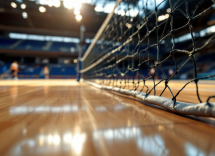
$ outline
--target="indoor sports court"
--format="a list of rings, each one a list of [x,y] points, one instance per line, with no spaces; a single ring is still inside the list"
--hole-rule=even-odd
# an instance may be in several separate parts
[[[215,31],[215,1],[211,0],[86,0],[79,1],[70,0],[0,0],[0,131],[0,156],[9,156],[121,156],[215,156],[215,49],[214,45]]]

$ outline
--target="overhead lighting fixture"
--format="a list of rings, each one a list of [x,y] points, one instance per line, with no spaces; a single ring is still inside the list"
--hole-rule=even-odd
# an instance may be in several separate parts
[[[28,16],[26,12],[23,12],[22,15],[24,19],[25,17],[25,20]]]
[[[46,8],[42,6],[40,6],[39,9],[40,12],[42,13],[46,12]]]
[[[11,6],[14,8],[17,8],[17,4],[13,2],[11,2]]]
[[[77,63],[77,59],[74,59],[73,62],[76,63]]]
[[[70,9],[74,8],[73,7],[73,1],[71,0],[64,0],[64,7]]]
[[[78,10],[74,10],[74,14],[77,15],[81,14],[80,13],[80,11]]]
[[[24,9],[26,9],[26,4],[21,4],[21,8]]]
[[[82,20],[82,16],[81,15],[77,15],[76,18],[77,21],[81,21]]]

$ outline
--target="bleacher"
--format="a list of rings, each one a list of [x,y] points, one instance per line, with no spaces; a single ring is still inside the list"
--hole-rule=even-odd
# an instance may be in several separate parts
[[[0,48],[3,49],[10,49],[12,45],[18,41],[17,39],[4,38],[0,38]]]
[[[76,44],[75,43],[71,43],[59,42],[53,42],[51,48],[50,46],[50,51],[54,51],[67,52],[71,52],[71,48],[75,48],[74,49],[76,48]]]
[[[20,44],[15,47],[14,49],[23,50],[28,50],[41,51],[43,50],[43,46],[46,44],[46,41],[41,41],[27,40],[23,40]]]
[[[49,71],[50,78],[75,78],[76,76],[76,66],[72,65],[68,66],[69,65],[53,66],[55,65],[51,66],[50,67],[50,73]]]
[[[45,47],[49,41],[45,41],[29,40],[9,39],[11,38],[0,38],[0,49],[7,49],[22,50],[43,51],[60,52],[77,52],[76,43],[68,42],[51,42],[50,46],[46,47]],[[71,49],[72,47],[72,51]]]

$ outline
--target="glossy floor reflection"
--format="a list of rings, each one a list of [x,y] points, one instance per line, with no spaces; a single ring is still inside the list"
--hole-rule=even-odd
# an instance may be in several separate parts
[[[52,80],[47,81],[41,80],[17,81],[0,81],[0,156],[48,156],[52,155],[87,156],[137,156],[142,155],[153,156],[179,156],[184,155],[193,156],[197,155],[202,156],[210,156],[215,155],[215,127],[210,125],[154,108],[144,105],[140,102],[101,90],[85,84],[81,84],[71,80]]]

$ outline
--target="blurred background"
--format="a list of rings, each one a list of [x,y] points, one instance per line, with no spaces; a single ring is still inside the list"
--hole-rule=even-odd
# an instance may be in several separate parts
[[[77,70],[76,65],[78,61],[78,53],[83,56],[106,17],[113,9],[116,1],[112,0],[26,0],[0,0],[0,74],[2,79],[9,79],[13,78],[11,64],[17,60],[18,68],[17,78],[21,79],[40,78],[52,78],[50,79],[61,78],[70,79],[76,77]],[[194,21],[194,35],[197,44],[201,46],[215,31],[215,9],[212,9]],[[196,56],[199,77],[215,73],[215,58],[213,57],[215,52],[215,44],[211,44],[197,54]],[[175,40],[177,49],[185,49],[190,51],[192,48],[191,36],[189,32],[189,27],[176,33]],[[121,4],[122,10],[115,13],[121,16],[125,16],[123,6],[131,5],[135,5],[131,15],[132,21],[138,20],[139,25],[143,23],[140,18],[136,16],[138,12],[138,1],[132,0],[124,0]],[[187,79],[192,78],[193,65],[191,61],[180,71],[179,76],[175,79]],[[161,22],[170,16],[167,14],[171,11],[169,3],[163,3],[160,7],[158,21]],[[168,55],[171,50],[172,44],[171,38],[167,39],[161,43],[160,52],[164,58]],[[174,28],[184,25],[187,21],[180,12],[174,18]],[[166,62],[163,70],[169,75],[170,72],[174,72],[175,63],[171,60]],[[205,0],[198,11],[201,12],[213,3],[209,0]],[[179,55],[177,64],[182,65],[186,58]],[[148,28],[153,28],[155,23],[154,19],[152,18]],[[156,49],[151,49],[151,54],[156,59]],[[192,13],[196,6],[190,5],[189,9]],[[153,11],[154,7],[148,5],[148,12]],[[158,73],[156,78],[161,78],[162,73]],[[195,4],[195,0],[190,0],[189,3]],[[149,0],[153,6],[154,0]],[[145,71],[145,75],[148,75],[149,71]],[[141,48],[146,48],[144,43]],[[156,41],[156,37],[150,40]],[[130,26],[128,21],[126,27]],[[141,35],[145,35],[144,31]]]

